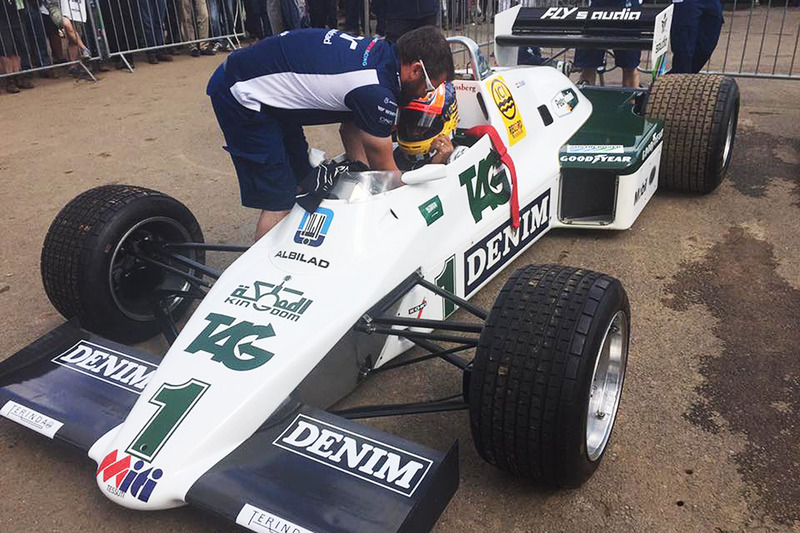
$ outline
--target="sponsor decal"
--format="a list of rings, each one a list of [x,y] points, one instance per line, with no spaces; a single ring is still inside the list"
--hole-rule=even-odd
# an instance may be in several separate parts
[[[654,183],[656,174],[656,169],[657,168],[653,167],[648,177],[645,178],[635,191],[634,198],[634,205],[638,204],[639,200],[645,196],[647,192],[649,187]]]
[[[291,260],[309,264],[325,269],[329,267],[329,261],[311,256],[307,257],[304,253],[284,251],[278,251],[274,257]]]
[[[276,446],[321,464],[394,492],[411,497],[433,464],[431,460],[361,435],[301,414],[289,425],[273,443]]]
[[[552,104],[555,110],[557,116],[562,117],[572,112],[579,102],[578,96],[573,89],[569,88],[561,91],[554,96],[552,100]]]
[[[465,289],[464,293],[467,297],[482,283],[501,269],[503,265],[515,257],[523,248],[534,240],[549,227],[549,208],[550,190],[548,190],[519,211],[521,224],[519,231],[514,231],[511,225],[511,221],[507,221],[492,231],[466,251],[464,255]]]
[[[245,504],[237,516],[236,521],[237,524],[253,531],[264,533],[313,533],[312,531],[297,525],[267,511],[258,508],[249,504]]]
[[[525,137],[526,133],[524,124],[512,94],[502,77],[498,76],[490,82],[486,82],[494,101],[501,114],[504,123],[508,131],[510,147]]]
[[[202,352],[212,355],[212,361],[220,362],[229,369],[237,371],[247,371],[260,367],[271,359],[274,354],[262,348],[253,345],[254,342],[275,336],[274,330],[271,324],[265,325],[256,325],[248,321],[241,321],[234,324],[235,318],[215,313],[209,313],[205,319],[209,323],[205,328],[188,346],[185,351],[191,354]]]
[[[466,192],[471,213],[475,222],[481,222],[484,211],[489,207],[493,210],[509,201],[511,190],[504,165],[497,165],[500,161],[495,151],[490,151],[488,155],[476,165],[468,168],[459,174],[460,185],[466,187]]]
[[[655,133],[648,144],[644,149],[642,155],[642,161],[646,160],[658,144],[663,138],[664,130],[662,129]]]
[[[326,45],[331,45],[332,43],[332,39],[336,34],[339,31],[335,29],[330,29],[325,35],[323,40],[323,44]]]
[[[666,56],[670,42],[671,26],[672,22],[673,6],[670,5],[655,17],[653,41],[651,52],[651,56],[653,63],[653,73],[654,77],[658,77],[664,74],[666,70]]]
[[[327,208],[319,207],[314,213],[304,212],[303,217],[294,238],[294,242],[314,247],[320,246],[324,241],[330,228],[334,215],[333,211]]]
[[[0,415],[50,438],[53,439],[58,430],[63,426],[62,422],[10,400],[5,403],[0,411]]]
[[[640,20],[641,14],[639,11],[626,8],[618,10],[578,10],[581,8],[555,7],[550,7],[540,18],[540,20],[548,19],[555,20],[563,20],[567,19],[580,20]]]
[[[630,163],[632,158],[631,156],[622,156],[599,154],[593,155],[560,155],[560,162],[577,162],[593,164],[602,163]]]
[[[296,322],[314,301],[302,296],[304,292],[286,287],[285,284],[291,280],[291,276],[286,276],[280,284],[276,284],[259,281],[255,281],[252,286],[244,285],[239,285],[224,302],[232,305],[248,307],[261,312],[266,312],[278,318],[282,318]]]
[[[148,502],[151,495],[163,473],[162,469],[155,469],[141,460],[135,460],[129,455],[121,454],[115,449],[107,455],[100,464],[96,473],[96,477],[102,476],[101,480],[107,484],[106,491],[116,497],[122,499],[129,495],[143,502]]]
[[[623,153],[624,149],[623,145],[567,145],[566,149],[567,153]]]
[[[455,278],[455,254],[446,260],[441,273],[434,280],[436,285],[440,288],[454,294],[456,285]],[[456,311],[456,304],[451,299],[442,297],[443,303],[443,308],[444,318],[446,319]]]
[[[477,87],[473,84],[469,84],[461,82],[453,81],[453,86],[456,91],[461,91],[473,93],[477,93]]]
[[[418,207],[419,210],[426,222],[427,226],[429,226],[444,215],[443,206],[439,196],[437,195]]]
[[[519,88],[517,89],[524,87],[526,84],[525,80],[520,80],[516,82],[515,83],[515,88]],[[529,49],[530,51],[530,48]]]
[[[408,311],[408,315],[416,315],[416,318],[421,318],[424,310],[427,305],[427,301],[425,297],[420,304],[410,308]]]
[[[87,341],[81,340],[68,350],[52,359],[54,363],[136,394],[140,394],[150,380],[157,367],[157,365]]]
[[[373,48],[375,44],[378,40],[378,38],[374,38],[367,46],[362,58],[362,66],[366,67],[368,64],[368,59]]]

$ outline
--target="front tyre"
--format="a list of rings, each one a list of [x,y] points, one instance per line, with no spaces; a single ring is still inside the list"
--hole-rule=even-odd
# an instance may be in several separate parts
[[[154,307],[156,302],[177,321],[186,311],[192,301],[179,297],[164,297],[165,292],[190,289],[184,278],[156,266],[143,258],[165,243],[203,242],[203,236],[196,218],[182,203],[158,191],[126,185],[107,185],[88,190],[70,201],[58,214],[48,230],[41,254],[41,274],[46,294],[56,309],[66,318],[78,317],[81,327],[116,341],[130,343],[146,340],[161,331]],[[192,260],[205,263],[204,251],[189,251],[183,254]],[[196,274],[190,267],[161,258],[163,262],[190,274]]]
[[[618,280],[596,272],[553,265],[546,266],[530,265],[514,273],[499,293],[482,332],[470,376],[468,400],[473,440],[480,455],[488,462],[514,474],[550,487],[577,487],[584,483],[596,470],[607,448],[616,417],[624,380],[629,345],[630,309],[626,293]]]

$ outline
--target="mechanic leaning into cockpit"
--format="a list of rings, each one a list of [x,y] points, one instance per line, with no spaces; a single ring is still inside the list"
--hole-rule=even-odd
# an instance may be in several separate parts
[[[395,150],[394,157],[398,168],[403,171],[414,170],[428,163],[443,164],[454,160],[468,149],[464,146],[454,147],[451,137],[458,123],[458,110],[455,90],[453,84],[447,81],[423,97],[413,101],[399,110],[397,122],[397,136],[398,146]]]
[[[450,46],[438,28],[427,26],[405,34],[394,45],[379,38],[369,39],[335,30],[311,29],[284,32],[232,53],[213,75],[206,88],[237,173],[243,206],[261,209],[255,236],[256,241],[287,215],[294,205],[299,183],[311,170],[303,125],[341,123],[340,133],[348,159],[368,164],[373,170],[398,170],[393,157],[391,134],[399,107],[427,93],[455,75]]]

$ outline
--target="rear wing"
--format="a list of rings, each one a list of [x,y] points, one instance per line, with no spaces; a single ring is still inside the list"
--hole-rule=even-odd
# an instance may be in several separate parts
[[[639,9],[615,9],[584,7],[566,7],[528,8],[517,6],[498,14],[495,21],[495,55],[500,66],[517,65],[517,48],[521,46],[534,46],[565,49],[576,48],[650,50],[656,70],[663,70],[663,60],[668,48],[673,6],[664,8],[657,6],[644,6]]]

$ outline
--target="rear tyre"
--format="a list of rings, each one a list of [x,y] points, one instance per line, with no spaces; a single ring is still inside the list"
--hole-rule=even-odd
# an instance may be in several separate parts
[[[44,241],[41,258],[41,274],[46,294],[56,309],[66,318],[76,317],[85,329],[120,342],[131,343],[146,340],[161,331],[153,309],[153,301],[160,301],[176,321],[185,313],[192,301],[175,296],[164,301],[159,292],[164,289],[189,289],[187,282],[178,275],[169,273],[136,257],[144,250],[165,242],[203,242],[203,236],[197,220],[182,203],[162,193],[145,188],[123,185],[107,185],[86,191],[69,202],[59,213],[51,225]],[[189,251],[182,254],[204,264],[204,251]],[[193,269],[175,262],[172,266],[193,274]]]
[[[624,379],[629,344],[630,310],[626,293],[618,280],[599,273],[554,265],[529,265],[513,274],[499,293],[482,332],[470,376],[468,400],[473,440],[480,455],[488,462],[511,473],[550,487],[578,487],[590,478],[604,456],[615,421]]]
[[[645,114],[648,118],[662,119],[666,125],[659,178],[659,185],[668,189],[705,194],[715,190],[723,180],[730,164],[737,126],[740,98],[738,85],[733,78],[717,75],[685,74],[671,74],[658,79],[653,84],[646,107]]]

